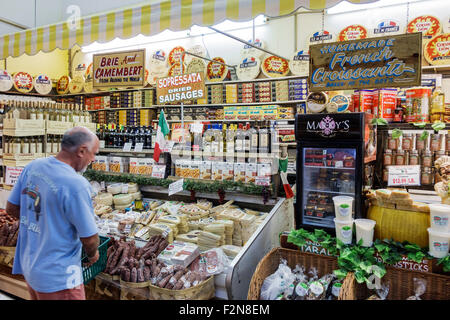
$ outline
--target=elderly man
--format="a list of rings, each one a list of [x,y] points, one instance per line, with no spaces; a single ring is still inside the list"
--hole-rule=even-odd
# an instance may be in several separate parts
[[[87,180],[78,173],[83,172],[94,159],[99,147],[99,141],[95,134],[83,127],[76,127],[69,130],[64,134],[61,145],[61,150],[56,156],[33,161],[24,168],[8,200],[6,211],[21,220],[12,274],[23,274],[26,280],[31,298],[37,300],[43,299],[52,300],[85,300],[81,263],[82,245],[88,256],[90,264],[95,263],[99,256],[98,250],[99,240],[91,199],[91,187]]]

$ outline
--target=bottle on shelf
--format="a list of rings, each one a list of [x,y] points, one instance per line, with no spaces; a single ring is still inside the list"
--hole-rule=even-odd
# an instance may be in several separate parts
[[[155,123],[153,127],[154,128],[150,127],[151,131],[151,149],[154,149],[155,147],[157,131],[157,123]]]
[[[78,105],[75,105],[75,107],[72,103],[72,108],[74,109],[72,119],[73,117],[73,122],[77,123],[81,122],[80,117],[78,110]]]
[[[28,137],[23,137],[21,140],[21,153],[25,154],[29,154],[30,153],[29,142],[29,141]]]
[[[11,114],[13,119],[28,119],[28,115],[23,103],[24,102],[13,101],[12,106],[13,109]]]
[[[87,123],[92,123],[92,118],[90,113],[87,109],[87,106],[84,106],[84,112],[83,110],[84,116],[84,122]]]
[[[445,97],[440,86],[434,90],[434,91],[432,95],[431,104],[431,121],[432,123],[437,122],[444,122],[445,112]]]
[[[6,136],[4,138],[4,145],[3,150],[2,150],[4,154],[6,154],[10,153],[9,151],[10,137]]]
[[[192,135],[192,151],[198,152],[203,150],[203,146],[202,144],[203,140],[202,137],[202,133],[194,132]],[[194,154],[194,160],[202,160],[202,156],[199,154]]]
[[[39,120],[44,120],[44,112],[43,103],[40,101],[36,103],[36,119]]]
[[[37,137],[33,136],[30,138],[29,145],[29,152],[32,154],[36,154],[36,138]]]
[[[245,135],[246,137],[245,132],[243,128],[243,124],[239,122],[239,126],[236,132],[235,149],[237,158],[236,159],[237,162],[244,163],[245,161]]]
[[[32,101],[28,101],[27,103],[27,107],[29,110],[29,119],[32,120],[36,120],[37,118],[37,114],[34,102]]]
[[[258,132],[255,128],[251,127],[249,123],[247,123],[247,135],[249,138],[249,144],[250,142],[249,149],[249,155],[248,162],[251,163],[257,163],[258,143]]]
[[[14,137],[12,141],[12,150],[10,150],[10,153],[16,154],[20,154],[21,152],[21,142],[19,138],[18,137]]]
[[[36,153],[44,153],[43,146],[43,136],[38,136],[36,139]]]
[[[236,131],[236,125],[231,124],[226,131],[226,157],[226,161],[229,162],[234,162],[235,143]]]
[[[213,130],[211,125],[209,124],[203,135],[202,145],[203,147],[203,152],[206,153],[210,153],[213,151],[212,150]],[[202,158],[205,160],[209,160],[211,159],[211,155],[207,155]]]
[[[259,139],[258,152],[261,154],[268,154],[269,152],[269,132],[267,128],[267,122],[265,122],[262,127],[259,127],[258,130]]]

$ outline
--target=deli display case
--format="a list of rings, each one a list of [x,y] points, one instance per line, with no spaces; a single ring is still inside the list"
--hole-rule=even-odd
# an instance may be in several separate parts
[[[295,124],[297,147],[297,195],[295,209],[296,227],[305,229],[322,228],[334,233],[335,202],[344,196],[353,198],[353,204],[347,208],[352,210],[353,217],[359,218],[364,217],[364,211],[362,199],[363,188],[371,184],[371,175],[376,154],[376,129],[371,123],[372,115],[364,113],[345,114],[297,114]]]

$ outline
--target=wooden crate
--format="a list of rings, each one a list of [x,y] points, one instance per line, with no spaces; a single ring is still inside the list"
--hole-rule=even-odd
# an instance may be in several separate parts
[[[68,130],[73,127],[73,122],[69,122],[55,121],[46,120],[45,122],[46,126],[45,125],[47,134],[55,134],[62,135]]]
[[[78,122],[74,122],[73,125],[73,127],[80,126],[85,127],[94,133],[96,133],[97,125],[96,123],[92,123]]]
[[[29,136],[40,136],[45,135],[45,130],[44,128],[40,129],[15,129],[9,128],[3,130],[3,135],[8,136],[22,137]]]
[[[3,125],[4,129],[21,130],[45,130],[45,122],[44,120],[40,120],[18,119],[4,119],[3,121]]]

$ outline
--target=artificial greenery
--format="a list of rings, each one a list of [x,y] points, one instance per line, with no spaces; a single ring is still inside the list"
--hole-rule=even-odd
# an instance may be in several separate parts
[[[431,126],[433,129],[434,130],[437,132],[441,130],[444,130],[446,125],[444,124],[446,123],[440,122],[436,122],[431,125]]]
[[[254,195],[261,195],[264,187],[262,186],[251,184],[246,184],[241,182],[227,181],[216,181],[212,183],[202,182],[197,180],[185,179],[183,186],[184,190],[200,192],[207,192],[212,193],[220,190],[227,191],[237,191],[245,194]],[[156,178],[133,174],[128,174],[124,173],[119,175],[93,170],[88,170],[83,174],[87,179],[96,181],[115,182],[121,182],[123,183],[134,182],[140,185],[158,186],[167,188],[175,180],[169,179],[162,179]]]
[[[289,233],[288,238],[288,242],[292,243],[300,247],[305,245],[308,240],[314,242],[320,243],[322,247],[326,248],[329,252],[329,254],[333,255],[337,255],[338,251],[337,252],[337,247],[336,238],[331,236],[323,230],[319,229],[315,229],[313,233],[309,232],[304,229],[300,229],[296,230],[293,230]]]
[[[394,129],[393,131],[392,129],[392,137],[393,139],[397,139],[401,136],[402,136],[403,133],[402,130],[398,129]]]
[[[391,239],[389,241],[388,239],[382,240],[376,239],[374,245],[383,261],[387,264],[392,265],[402,260],[402,256],[407,256],[411,260],[419,263],[425,258],[429,259],[433,259],[433,257],[429,256],[426,248],[422,248],[415,244],[413,244],[407,241],[401,242],[395,241]]]
[[[447,256],[438,260],[437,265],[443,265],[443,271],[446,272],[450,272],[450,255],[447,255]]]
[[[424,129],[427,123],[425,122],[413,122],[415,123],[411,123],[415,126],[423,129],[423,127]]]
[[[371,124],[374,125],[388,125],[388,122],[383,118],[374,118],[373,120],[372,118]]]
[[[422,141],[423,141],[427,139],[429,135],[429,132],[427,131],[423,131],[420,137],[418,138]]]

